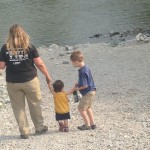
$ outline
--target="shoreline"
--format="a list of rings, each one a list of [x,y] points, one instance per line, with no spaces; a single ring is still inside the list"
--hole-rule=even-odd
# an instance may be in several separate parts
[[[113,47],[104,43],[90,44],[90,43],[64,47],[54,44],[47,47],[43,46],[38,48],[41,56],[54,80],[59,79],[63,80],[65,84],[65,90],[70,89],[77,79],[77,69],[73,68],[70,63],[69,56],[74,49],[81,49],[84,54],[85,62],[90,68],[94,77],[97,89],[97,92],[94,106],[95,120],[98,127],[96,130],[86,131],[81,132],[75,128],[83,123],[77,109],[77,104],[73,102],[71,95],[70,98],[70,108],[71,112],[70,129],[70,133],[61,133],[57,131],[58,129],[57,123],[54,116],[54,109],[52,96],[47,88],[44,76],[39,72],[39,77],[41,84],[42,95],[43,99],[42,103],[43,115],[45,120],[45,124],[49,126],[49,131],[45,134],[38,136],[34,136],[34,127],[29,115],[28,106],[27,109],[27,114],[30,126],[31,135],[28,140],[20,140],[18,128],[9,102],[6,103],[4,108],[0,108],[0,120],[1,124],[0,139],[0,148],[3,149],[10,149],[9,148],[25,150],[26,149],[42,149],[46,150],[51,149],[71,149],[75,150],[82,149],[88,149],[95,150],[100,149],[105,150],[109,149],[113,150],[120,149],[135,149],[150,150],[150,96],[149,97],[150,90],[150,56],[149,51],[150,43],[144,44],[142,42],[133,42]],[[0,82],[5,79],[4,78],[0,80]]]

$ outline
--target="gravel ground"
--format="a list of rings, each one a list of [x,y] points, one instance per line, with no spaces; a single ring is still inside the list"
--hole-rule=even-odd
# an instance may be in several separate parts
[[[74,48],[80,49],[84,54],[86,64],[90,67],[94,77],[97,88],[97,92],[94,105],[95,121],[98,127],[96,130],[82,131],[77,130],[77,126],[83,123],[81,118],[77,110],[77,103],[75,103],[70,95],[70,106],[72,119],[70,121],[70,133],[59,133],[57,123],[55,120],[53,102],[52,96],[47,87],[44,76],[39,72],[39,78],[41,82],[41,88],[43,96],[42,106],[43,110],[43,115],[45,119],[45,124],[49,126],[49,131],[45,134],[38,136],[34,134],[34,127],[29,114],[28,107],[27,108],[27,114],[30,125],[30,131],[31,135],[29,139],[25,140],[19,139],[19,132],[10,104],[7,94],[4,78],[4,71],[0,77],[0,101],[2,105],[0,109],[0,150],[28,150],[32,149],[39,150],[83,150],[150,150],[150,66],[150,54],[149,50],[150,44],[134,44],[124,45],[117,47],[111,47],[104,44],[93,44],[75,45]],[[65,84],[65,89],[67,90],[73,86],[77,79],[77,69],[72,67],[69,60],[69,56],[73,49],[73,47],[66,48],[55,45],[51,45],[50,47],[40,47],[39,50],[42,58],[46,64],[54,80],[59,79],[63,80]]]

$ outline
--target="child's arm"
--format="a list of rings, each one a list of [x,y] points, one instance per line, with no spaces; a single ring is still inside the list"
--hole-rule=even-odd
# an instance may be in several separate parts
[[[76,87],[76,90],[82,90],[87,88],[89,86],[85,85],[84,86],[78,87]]]
[[[53,88],[49,82],[48,85],[48,86],[52,94],[54,95],[55,93],[53,89]]]
[[[71,95],[76,89],[75,85],[73,88],[66,92],[67,95]]]

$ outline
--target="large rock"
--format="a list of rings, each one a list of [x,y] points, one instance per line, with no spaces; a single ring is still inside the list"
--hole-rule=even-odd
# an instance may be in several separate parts
[[[150,40],[150,38],[145,35],[144,35],[141,33],[140,33],[136,35],[136,40],[139,41],[149,42]]]

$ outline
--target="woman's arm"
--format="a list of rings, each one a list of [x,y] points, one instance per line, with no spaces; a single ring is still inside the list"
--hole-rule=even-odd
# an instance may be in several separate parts
[[[3,69],[1,70],[5,69],[6,65],[6,63],[1,61],[0,62],[0,69]]]
[[[35,64],[41,72],[45,75],[47,83],[51,82],[52,80],[45,65],[41,58],[39,57],[35,58],[33,58]]]

